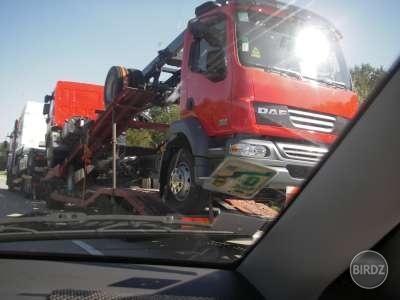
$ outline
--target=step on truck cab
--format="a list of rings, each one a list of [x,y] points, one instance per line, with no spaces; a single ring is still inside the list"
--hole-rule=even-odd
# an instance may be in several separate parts
[[[68,153],[80,140],[91,122],[97,118],[97,113],[104,110],[103,90],[103,86],[93,84],[65,81],[57,81],[53,94],[45,96],[43,110],[43,114],[47,116],[46,120],[47,124],[47,130],[45,139],[46,143],[46,150],[47,166],[53,167],[63,161]]]
[[[161,194],[178,207],[189,210],[197,205],[201,183],[226,156],[236,156],[273,168],[277,174],[269,183],[269,187],[276,189],[299,185],[323,156],[349,121],[353,118],[358,108],[358,98],[352,90],[350,75],[340,45],[341,35],[330,22],[310,11],[276,1],[260,0],[240,0],[234,1],[209,1],[196,8],[196,18],[189,21],[187,29],[180,35],[147,66],[141,71],[122,68],[119,74],[111,69],[106,79],[105,90],[106,101],[111,102],[117,90],[116,85],[125,80],[130,87],[158,90],[165,103],[178,99],[181,116],[180,120],[172,123],[169,130],[170,136],[162,157],[159,182]],[[161,80],[161,73],[171,74],[166,80]],[[179,97],[171,97],[178,92]]]

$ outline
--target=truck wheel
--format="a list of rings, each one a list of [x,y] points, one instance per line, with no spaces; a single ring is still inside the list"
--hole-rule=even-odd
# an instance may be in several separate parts
[[[183,213],[199,214],[203,213],[208,199],[202,191],[201,187],[195,184],[194,175],[194,159],[191,152],[187,147],[184,147],[175,153],[169,163],[167,176],[167,187],[166,196],[167,204],[173,209]]]
[[[137,87],[143,85],[144,81],[143,73],[139,70],[133,69],[127,69],[121,66],[112,66],[108,72],[105,83],[104,88],[104,101],[106,107],[111,104],[114,100],[122,91],[126,86],[133,87]]]

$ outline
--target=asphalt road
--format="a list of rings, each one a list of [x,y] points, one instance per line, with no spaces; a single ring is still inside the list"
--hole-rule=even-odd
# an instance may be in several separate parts
[[[38,253],[43,252],[48,252],[59,253],[90,254],[93,255],[102,255],[104,254],[86,242],[78,240],[68,240],[60,241],[44,241],[0,243],[0,251],[19,251],[34,252]],[[0,174],[0,218],[12,215],[26,214],[28,213],[47,210],[45,201],[33,201],[24,197],[24,195],[20,192],[10,192],[6,184],[6,177]]]
[[[13,252],[15,251],[29,253],[43,253],[74,254],[97,255],[101,256],[106,255],[131,255],[133,251],[139,258],[147,253],[150,246],[146,243],[142,244],[132,243],[122,240],[111,240],[107,239],[95,240],[77,240],[61,240],[41,241],[19,242],[4,242],[0,243],[0,252]],[[6,184],[6,177],[0,174],[0,219],[7,216],[23,214],[45,210],[47,210],[45,201],[33,201],[24,197],[21,192],[10,192]]]
[[[157,257],[165,259],[169,259],[171,255],[184,258],[195,256],[202,256],[204,260],[214,260],[220,258],[214,257],[208,257],[209,254],[203,255],[209,247],[207,239],[201,241],[194,239],[181,238],[176,241],[169,242],[171,239],[147,239],[134,238],[130,239],[87,239],[83,240],[75,239],[39,241],[0,242],[0,255],[5,252],[34,253],[50,253],[66,255],[70,254],[104,256],[121,256],[151,258]],[[33,201],[24,197],[21,192],[9,192],[5,182],[5,176],[0,176],[0,218],[12,215],[15,216],[28,213],[48,210],[44,201]],[[219,248],[214,251],[210,251],[211,255],[216,255],[219,257]]]
[[[17,214],[24,214],[44,209],[46,205],[43,201],[33,201],[24,197],[21,192],[12,192],[8,191],[8,188],[6,184],[6,177],[0,174],[0,218],[8,215]]]
[[[92,246],[90,241],[72,240],[59,241],[44,241],[22,242],[0,243],[0,251],[18,251],[37,252],[35,253],[46,252],[61,253],[87,254],[94,255],[104,255],[103,253],[93,246]],[[18,192],[10,192],[6,184],[6,177],[0,174],[0,218],[12,215],[24,214],[44,210],[46,210],[46,206],[45,202],[39,200],[37,201],[33,201],[24,197],[22,193]],[[108,240],[102,240],[95,246],[102,247],[109,245],[110,241]]]

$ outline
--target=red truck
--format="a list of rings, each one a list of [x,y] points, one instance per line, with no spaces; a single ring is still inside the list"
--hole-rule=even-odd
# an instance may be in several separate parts
[[[58,81],[53,93],[45,96],[45,102],[43,114],[47,116],[47,130],[45,139],[46,143],[46,149],[47,165],[52,168],[57,164],[62,162],[72,147],[78,142],[86,128],[91,125],[89,123],[97,118],[97,112],[104,110],[103,87],[99,85],[64,81]]]
[[[170,126],[171,137],[163,156],[160,177],[161,191],[168,194],[167,199],[184,208],[193,206],[198,200],[198,188],[201,184],[201,178],[209,176],[221,160],[230,154],[274,168],[277,174],[268,185],[272,188],[279,189],[288,186],[298,186],[327,151],[338,135],[358,110],[358,99],[352,89],[350,76],[339,43],[341,35],[329,22],[313,13],[296,7],[274,1],[217,1],[204,3],[196,9],[196,18],[190,21],[182,36],[182,47],[170,54],[181,58],[178,71],[163,83],[179,83],[181,119]],[[155,82],[163,68],[154,68],[151,64],[142,71],[145,83],[152,77]],[[152,68],[157,70],[150,75]]]
[[[350,75],[339,44],[341,36],[334,26],[323,18],[307,10],[275,1],[263,0],[240,0],[234,1],[209,1],[196,8],[196,18],[189,21],[187,28],[164,49],[142,70],[112,67],[107,76],[104,89],[105,112],[95,121],[89,132],[89,148],[94,152],[98,151],[100,145],[111,141],[111,131],[103,130],[110,127],[111,114],[115,115],[118,135],[129,126],[152,129],[151,125],[135,120],[136,116],[152,106],[161,106],[179,102],[181,118],[170,125],[168,139],[151,176],[159,180],[160,193],[170,205],[182,211],[190,211],[202,204],[207,198],[200,194],[202,183],[226,157],[233,156],[270,167],[276,174],[267,185],[273,190],[283,189],[288,186],[298,186],[328,150],[338,135],[358,110],[358,99],[352,88]],[[70,154],[67,161],[72,161],[74,156]]]

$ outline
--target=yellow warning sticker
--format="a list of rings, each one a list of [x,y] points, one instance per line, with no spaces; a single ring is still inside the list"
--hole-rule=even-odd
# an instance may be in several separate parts
[[[261,54],[258,48],[256,47],[254,47],[251,53],[251,57],[260,58],[261,58]]]

